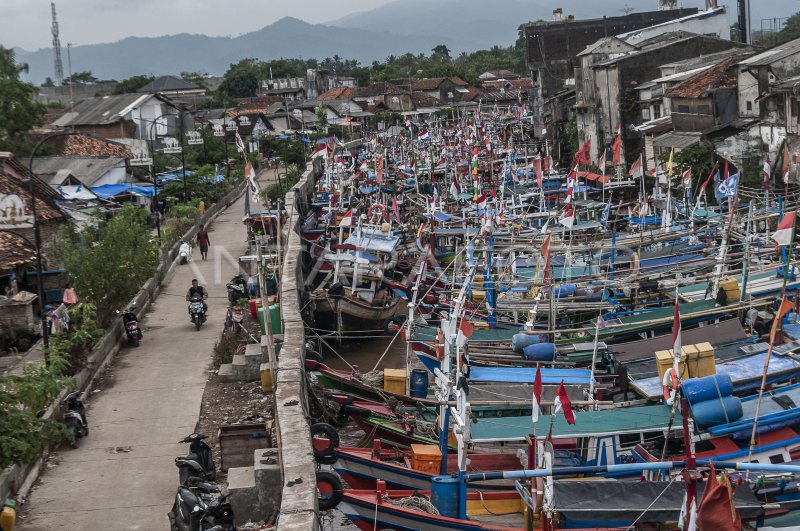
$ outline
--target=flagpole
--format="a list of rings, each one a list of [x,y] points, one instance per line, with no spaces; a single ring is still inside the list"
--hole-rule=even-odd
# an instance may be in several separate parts
[[[595,378],[596,358],[597,354],[600,325],[602,318],[602,309],[598,316],[593,345],[591,368],[590,373],[589,400],[596,402],[594,397],[595,391]],[[597,406],[595,402],[593,409],[597,410]]]
[[[781,324],[784,304],[787,300],[786,295],[786,288],[789,271],[788,265],[791,261],[791,255],[795,240],[796,213],[792,225],[790,242],[787,254],[787,265],[784,272],[781,303],[775,316],[771,329],[769,347],[765,358],[762,375],[753,423],[748,453],[748,461],[750,461],[755,447],[755,440],[757,432],[758,420],[762,398],[766,385],[770,359],[774,348],[775,336]]]

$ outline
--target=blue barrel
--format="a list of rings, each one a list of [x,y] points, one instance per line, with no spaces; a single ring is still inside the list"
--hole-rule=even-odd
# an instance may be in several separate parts
[[[540,343],[536,344],[530,345],[524,348],[523,355],[526,360],[534,361],[549,362],[554,361],[556,352],[554,343]]]
[[[459,478],[444,475],[446,476],[436,476],[432,478],[431,491],[431,502],[437,509],[442,516],[453,518],[459,518]]]
[[[425,369],[413,369],[410,378],[410,396],[414,398],[426,398],[428,393],[429,380],[428,371]]]
[[[512,336],[511,344],[513,351],[518,354],[523,354],[524,348],[530,345],[541,343],[546,341],[546,336],[541,334],[531,334],[519,333]]]
[[[725,396],[721,398],[717,398],[696,403],[691,406],[691,412],[696,426],[700,428],[707,428],[736,421],[742,418],[743,412],[741,400],[737,397],[733,396]]]
[[[576,292],[577,288],[577,284],[562,284],[552,289],[553,297],[560,298],[568,297],[572,295]]]
[[[732,395],[733,391],[733,386],[731,378],[728,375],[723,374],[719,375],[713,375],[700,378],[691,378],[681,383],[682,392],[682,396],[686,397],[690,405],[713,399]]]

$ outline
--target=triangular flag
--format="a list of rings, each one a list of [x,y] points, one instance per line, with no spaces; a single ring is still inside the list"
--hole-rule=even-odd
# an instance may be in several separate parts
[[[563,411],[566,422],[570,425],[575,425],[575,418],[569,397],[562,380],[557,390],[554,402],[553,415]]]
[[[540,408],[542,392],[543,388],[540,364],[537,363],[536,371],[533,385],[532,400],[532,421],[535,425],[537,423],[540,412]]]
[[[776,232],[772,234],[771,238],[775,241],[777,245],[783,246],[790,245],[795,224],[796,212],[793,211],[785,215],[778,225]]]
[[[774,343],[776,332],[777,334],[777,329],[783,318],[793,307],[792,301],[785,296],[782,301],[776,316],[773,321],[770,333],[770,344]]]

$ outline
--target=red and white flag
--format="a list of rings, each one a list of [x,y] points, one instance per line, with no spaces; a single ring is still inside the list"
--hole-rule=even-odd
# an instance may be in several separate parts
[[[631,166],[629,170],[628,174],[635,179],[643,177],[643,167],[642,154],[637,159]]]
[[[574,190],[576,182],[576,177],[568,177],[567,188],[565,196],[565,203],[567,204],[571,203],[574,194]],[[574,173],[577,177],[577,165]]]
[[[449,190],[450,194],[452,197],[457,199],[460,193],[461,193],[461,189],[458,180],[454,177],[451,185]]]
[[[618,125],[615,139],[612,146],[612,162],[615,164],[619,164],[621,160],[621,129],[620,125]]]
[[[550,276],[550,257],[551,239],[551,235],[548,234],[544,240],[540,250],[543,260],[543,265],[544,269],[543,274],[543,279],[545,283],[549,280]]]
[[[252,163],[249,161],[247,161],[244,172],[247,179],[251,180],[255,179],[256,174],[255,173]]]
[[[692,186],[692,170],[693,169],[689,168],[682,173],[682,180],[684,188],[691,190]]]
[[[392,196],[392,209],[396,219],[398,223],[401,223],[401,221],[399,209],[396,196]]]
[[[543,388],[540,364],[537,363],[536,371],[533,385],[532,400],[532,421],[535,425],[538,420],[540,412],[541,397]]]
[[[601,175],[604,175],[606,170],[606,152],[607,151],[603,150],[600,157],[598,165],[600,172]]]
[[[340,223],[340,226],[344,227],[348,227],[352,225],[352,209],[349,209],[345,214],[342,219]]]
[[[536,160],[536,179],[538,187],[541,189],[543,185],[542,172],[542,160],[540,156],[537,156],[535,160]]]
[[[570,204],[566,204],[563,211],[559,219],[559,223],[570,230],[573,227],[575,219],[575,208]]]
[[[778,225],[775,233],[771,237],[776,244],[782,246],[790,245],[792,238],[795,225],[796,212],[793,211],[785,215]]]
[[[560,413],[558,412],[563,412],[566,422],[570,425],[575,424],[575,417],[568,394],[562,380],[557,390],[554,402],[553,415]]]
[[[477,200],[477,205],[479,209],[483,210],[486,208],[486,204],[488,199],[488,197],[486,194],[482,194]]]

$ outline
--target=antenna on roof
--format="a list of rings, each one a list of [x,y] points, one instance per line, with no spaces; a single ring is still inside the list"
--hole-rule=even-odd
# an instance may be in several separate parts
[[[54,72],[56,84],[60,86],[63,81],[63,68],[61,52],[61,47],[59,33],[59,28],[56,16],[56,10],[55,3],[51,1],[52,22],[51,31],[52,29],[54,57]]]
[[[631,7],[626,4],[625,5],[624,7],[619,9],[619,11],[623,12],[626,16],[627,15],[636,9],[632,7]]]

